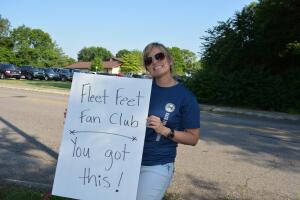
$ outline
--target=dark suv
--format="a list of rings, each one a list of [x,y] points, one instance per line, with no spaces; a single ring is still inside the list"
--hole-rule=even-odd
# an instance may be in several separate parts
[[[71,73],[69,69],[61,69],[60,71],[59,69],[59,74],[62,81],[68,81],[66,80],[71,81],[72,81],[73,74]]]
[[[21,66],[21,72],[22,76],[25,76],[25,78],[30,80],[34,79],[38,79],[42,80],[45,79],[45,74],[43,70],[43,69],[38,68],[31,66]]]
[[[21,71],[14,65],[12,64],[8,64],[0,63],[0,79],[11,78],[13,78],[20,79],[21,75]]]
[[[49,68],[44,68],[45,76],[45,80],[60,80],[60,78],[59,74],[54,71],[53,69]]]

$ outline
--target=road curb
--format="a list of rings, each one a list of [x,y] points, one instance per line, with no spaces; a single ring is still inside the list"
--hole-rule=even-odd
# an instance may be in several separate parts
[[[297,115],[279,112],[272,112],[268,111],[254,110],[239,108],[230,107],[216,106],[204,104],[200,104],[200,109],[204,111],[207,111],[219,113],[225,113],[238,114],[242,115],[259,117],[264,118],[279,120],[288,120],[298,122],[300,122],[300,115]]]
[[[49,191],[51,191],[52,187],[52,185],[48,184],[41,183],[28,181],[17,180],[15,179],[11,179],[3,178],[5,179],[1,179],[1,184],[8,185],[20,186],[25,187],[34,188],[43,189]]]
[[[36,88],[20,87],[13,86],[9,85],[1,85],[0,88],[15,89],[29,91],[38,92],[49,93],[56,94],[69,95],[69,91],[58,90],[54,89],[50,89]]]

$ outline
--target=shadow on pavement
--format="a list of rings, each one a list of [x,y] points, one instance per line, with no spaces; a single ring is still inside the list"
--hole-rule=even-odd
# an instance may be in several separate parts
[[[278,169],[278,170],[300,172],[300,125],[294,124],[288,124],[283,121],[279,122],[275,120],[274,121],[258,119],[245,119],[235,116],[221,116],[212,114],[208,114],[206,118],[202,120],[202,141],[211,142],[238,147],[240,150],[232,152],[232,151],[225,152],[233,155],[235,159],[263,167],[270,167]]]
[[[26,133],[6,120],[0,116],[0,123],[2,123],[6,126],[0,129],[0,179],[3,180],[9,179],[12,180],[21,181],[36,182],[44,184],[52,184],[54,176],[55,171],[56,161],[58,156],[57,152],[54,151],[45,145],[40,142],[34,137],[30,136]]]

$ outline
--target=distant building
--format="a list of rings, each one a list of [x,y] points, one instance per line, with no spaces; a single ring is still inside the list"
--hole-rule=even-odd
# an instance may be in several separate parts
[[[103,61],[103,64],[104,72],[114,74],[119,74],[121,71],[121,67],[123,63],[120,59],[116,58],[110,58],[109,60],[105,61]]]
[[[120,73],[120,69],[123,63],[120,59],[116,58],[110,58],[109,60],[103,61],[103,72],[114,74],[118,74]],[[74,69],[78,69],[82,71],[91,71],[91,66],[92,62],[78,62],[71,65],[65,67],[67,68]]]
[[[78,70],[86,72],[90,71],[91,67],[91,62],[79,62],[72,64],[68,66],[66,66],[66,68],[73,69],[80,69]]]

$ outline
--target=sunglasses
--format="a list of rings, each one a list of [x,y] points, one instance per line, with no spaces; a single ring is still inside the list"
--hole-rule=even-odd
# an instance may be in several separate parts
[[[151,65],[153,63],[153,59],[158,60],[156,61],[161,61],[165,59],[165,54],[161,52],[156,54],[152,57],[148,57],[144,58],[144,65],[147,66]]]

